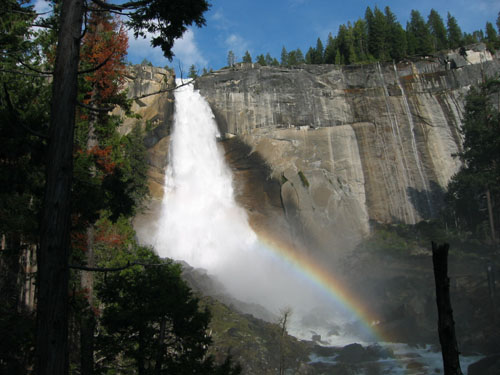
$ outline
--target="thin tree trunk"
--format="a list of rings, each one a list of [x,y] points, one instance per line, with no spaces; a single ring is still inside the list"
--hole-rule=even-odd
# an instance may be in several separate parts
[[[155,374],[157,375],[161,375],[161,369],[163,364],[164,350],[165,331],[166,327],[166,321],[165,317],[162,317],[160,324],[160,331],[158,343],[158,349],[155,367]]]
[[[486,192],[488,211],[489,221],[491,233],[492,241],[495,246],[497,241],[496,238],[495,227],[494,222],[492,206],[490,190],[488,188]]]
[[[453,311],[451,305],[449,286],[448,269],[448,255],[449,245],[445,244],[438,246],[432,241],[432,248],[434,272],[436,291],[436,300],[438,311],[438,331],[442,352],[444,371],[444,375],[462,375],[459,359],[459,354],[455,331],[455,324],[453,318]]]
[[[93,294],[94,276],[92,272],[83,271],[81,275],[81,288],[86,291],[88,306],[88,310],[81,319],[80,324],[80,351],[81,375],[93,375],[94,369],[94,333],[96,324],[93,309]],[[87,229],[87,239],[86,250],[87,266],[91,267],[95,266],[93,250],[94,248],[94,228],[91,224]]]
[[[46,170],[46,184],[42,216],[38,265],[37,321],[36,344],[36,371],[38,375],[61,375],[68,372],[68,289],[69,271],[68,264],[70,240],[70,197],[73,168],[73,155],[75,111],[77,92],[77,74],[83,11],[83,0],[63,0],[60,19],[60,26],[53,81],[50,129],[50,137]]]

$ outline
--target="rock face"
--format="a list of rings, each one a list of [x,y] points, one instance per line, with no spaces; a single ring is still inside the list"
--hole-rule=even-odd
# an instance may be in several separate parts
[[[465,96],[470,86],[478,84],[484,76],[493,76],[500,71],[498,56],[493,56],[480,44],[468,49],[466,59],[457,53],[411,61],[354,66],[304,65],[292,69],[265,67],[247,64],[209,74],[197,80],[197,87],[211,105],[222,133],[236,136],[264,161],[269,171],[268,177],[280,183],[280,196],[287,219],[297,230],[315,239],[320,248],[348,248],[368,233],[370,220],[387,223],[394,222],[414,223],[434,216],[438,212],[442,193],[450,178],[460,167],[460,161],[452,156],[461,150],[460,128]],[[232,163],[233,169],[239,169],[238,164]]]
[[[149,175],[149,186],[151,194],[154,198],[160,198],[163,194],[164,170],[167,163],[168,143],[168,137],[173,119],[174,109],[174,99],[173,92],[168,91],[158,95],[146,95],[174,87],[174,72],[146,65],[135,65],[128,69],[125,86],[128,98],[140,98],[133,101],[131,110],[134,114],[138,114],[140,119],[127,117],[121,109],[114,110],[114,114],[122,117],[123,123],[119,129],[122,134],[128,133],[135,124],[139,123],[146,132],[145,144],[148,149]]]

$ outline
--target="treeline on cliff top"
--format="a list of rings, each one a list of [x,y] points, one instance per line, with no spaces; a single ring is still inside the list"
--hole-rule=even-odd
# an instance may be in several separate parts
[[[448,11],[446,19],[446,25],[441,15],[433,9],[428,13],[427,22],[418,10],[412,10],[405,29],[398,21],[395,15],[387,5],[382,12],[377,6],[373,9],[367,7],[364,17],[354,22],[340,25],[336,35],[330,34],[325,42],[318,38],[315,46],[311,46],[304,55],[302,49],[289,50],[284,46],[279,60],[268,53],[257,55],[254,61],[264,66],[291,66],[303,64],[332,64],[343,65],[395,60],[398,61],[404,58],[417,55],[429,55],[447,49],[456,49],[467,45],[481,42],[485,43],[490,51],[500,48],[500,12],[496,21],[496,27],[490,22],[485,23],[485,31],[479,30],[469,33],[463,33],[456,19]],[[228,66],[233,66],[237,59],[233,51],[228,52]],[[240,61],[250,64],[253,60],[248,50]]]

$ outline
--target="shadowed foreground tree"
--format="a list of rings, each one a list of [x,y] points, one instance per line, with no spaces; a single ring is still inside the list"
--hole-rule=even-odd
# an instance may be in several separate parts
[[[450,282],[448,275],[448,257],[449,245],[445,243],[439,246],[432,242],[432,252],[436,294],[436,300],[438,311],[438,333],[442,352],[444,371],[444,375],[463,375],[460,367],[458,346],[455,331],[455,325],[451,303],[449,286]]]
[[[71,205],[71,190],[73,171],[73,154],[75,117],[78,88],[78,73],[84,14],[89,10],[83,0],[63,0],[60,6],[59,26],[53,78],[45,193],[41,218],[40,245],[38,257],[38,289],[36,351],[36,372],[40,375],[56,375],[68,373],[68,285],[69,277],[68,260],[70,255]],[[97,0],[91,1],[103,10],[123,14],[127,19],[126,23],[134,32],[135,36],[145,36],[146,32],[154,34],[151,44],[162,48],[165,57],[169,58],[173,56],[171,49],[176,38],[181,37],[187,26],[194,23],[198,26],[204,25],[203,13],[208,9],[209,5],[205,0],[174,1],[149,0],[131,1],[118,5]]]
[[[447,199],[449,204],[451,220],[461,231],[469,231],[477,238],[484,239],[490,237],[492,244],[496,242],[500,216],[500,212],[498,203],[500,199],[500,120],[499,111],[492,103],[498,103],[500,92],[500,80],[487,80],[478,88],[472,87],[467,95],[466,100],[462,130],[464,138],[463,151],[458,155],[464,164],[459,172],[451,178],[448,188]]]

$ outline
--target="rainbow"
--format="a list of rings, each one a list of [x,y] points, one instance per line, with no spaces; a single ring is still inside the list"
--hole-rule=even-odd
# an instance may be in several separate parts
[[[257,232],[260,244],[275,256],[289,264],[295,271],[303,276],[316,286],[325,292],[334,302],[338,303],[353,314],[363,325],[367,331],[379,342],[387,342],[392,340],[385,338],[383,333],[377,327],[375,315],[366,306],[359,302],[357,298],[341,281],[337,279],[325,268],[320,264],[302,251],[298,251],[295,246],[286,243],[285,241],[279,240],[261,230]]]

